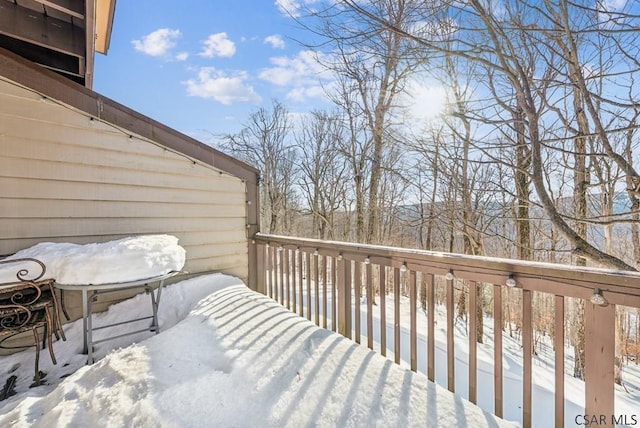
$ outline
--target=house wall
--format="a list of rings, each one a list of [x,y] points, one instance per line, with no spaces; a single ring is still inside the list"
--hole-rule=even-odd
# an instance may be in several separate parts
[[[247,216],[247,185],[244,181],[203,162],[194,160],[138,135],[131,134],[100,120],[92,119],[86,114],[0,77],[0,254],[9,254],[42,241],[83,243],[107,241],[133,235],[162,233],[176,235],[187,253],[186,270],[190,273],[220,271],[248,279]],[[70,306],[77,308],[79,301]]]
[[[190,159],[89,117],[28,90],[0,79],[0,254],[8,254],[42,241],[87,243],[100,242],[138,234],[165,233],[176,235],[187,251],[188,260],[185,268],[191,272],[219,270],[247,278],[246,191],[244,182],[210,166]]]

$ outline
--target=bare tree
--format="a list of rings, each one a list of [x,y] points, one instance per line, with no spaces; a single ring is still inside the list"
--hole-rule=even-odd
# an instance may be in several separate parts
[[[626,151],[614,144],[616,134],[622,131],[612,126],[614,117],[633,115],[637,108],[638,88],[636,84],[640,70],[638,32],[630,30],[638,26],[640,16],[629,13],[631,9],[611,10],[611,3],[600,1],[590,4],[565,0],[543,0],[539,2],[512,0],[496,4],[482,0],[452,1],[436,12],[431,6],[423,8],[425,19],[429,19],[435,31],[426,34],[408,32],[361,3],[353,0],[342,0],[371,22],[409,37],[424,46],[426,52],[438,51],[447,56],[454,56],[479,66],[486,75],[476,103],[470,107],[465,116],[499,132],[505,125],[514,131],[517,155],[515,170],[517,175],[516,188],[519,204],[527,198],[529,182],[554,231],[560,232],[569,246],[576,264],[584,265],[588,262],[621,270],[635,270],[636,260],[629,262],[589,237],[586,225],[599,223],[588,213],[591,167],[613,162],[623,174],[633,210],[630,215],[637,215],[636,195],[640,192],[640,177]],[[547,160],[557,158],[565,165],[559,177],[572,179],[571,205],[561,198],[553,198],[555,181],[546,179]],[[579,301],[573,312],[577,319],[573,343],[576,362],[574,376],[582,378],[584,367],[584,301]],[[521,243],[526,243],[526,222],[518,232]],[[492,148],[485,145],[483,150],[490,155]],[[528,214],[522,211],[517,214],[523,219]]]
[[[381,188],[383,176],[385,147],[393,143],[393,138],[389,138],[394,108],[398,108],[398,95],[403,92],[405,83],[420,62],[424,62],[424,57],[419,59],[414,55],[415,44],[401,34],[390,29],[381,28],[359,18],[358,14],[336,2],[323,9],[309,10],[303,24],[323,37],[323,48],[330,48],[331,53],[323,63],[339,77],[340,88],[336,97],[339,105],[344,108],[347,98],[351,119],[356,111],[366,126],[366,132],[352,133],[353,138],[366,140],[351,143],[352,152],[357,194],[355,198],[357,218],[356,225],[356,239],[360,242],[376,243],[380,241]],[[397,27],[407,29],[415,25],[415,9],[424,2],[417,0],[365,0],[366,5]],[[365,182],[362,174],[366,168],[368,174]]]
[[[604,117],[609,109],[598,109],[596,101],[612,106],[626,104],[616,99],[615,93],[603,99],[590,85],[591,55],[604,52],[609,69],[597,71],[610,77],[609,84],[615,86],[614,75],[618,78],[621,74],[634,81],[639,62],[629,53],[638,51],[636,40],[638,34],[626,30],[640,18],[627,13],[603,11],[602,4],[590,7],[573,3],[566,0],[535,3],[519,0],[505,1],[501,8],[491,8],[492,3],[479,0],[448,3],[446,18],[434,13],[432,6],[424,7],[425,19],[438,20],[431,25],[438,30],[430,34],[408,32],[361,3],[350,0],[342,1],[371,22],[409,37],[424,46],[425,51],[437,51],[463,58],[483,68],[486,75],[486,89],[494,103],[487,98],[473,107],[474,119],[496,127],[521,121],[521,130],[530,148],[531,178],[537,199],[555,228],[564,235],[575,255],[601,265],[632,271],[632,266],[619,258],[602,250],[585,238],[575,222],[555,205],[544,179],[545,151],[553,149],[554,131],[549,128],[558,122],[551,116],[563,101],[558,95],[558,88],[570,88],[573,101],[572,111],[579,126],[588,117],[586,129],[574,128],[574,142],[579,143],[590,136],[598,139],[606,156],[623,170],[632,188],[639,187],[640,178],[634,168],[612,145]],[[580,175],[586,173],[577,165],[575,183],[586,181]],[[519,113],[505,115],[504,105]],[[602,15],[609,17],[606,25],[602,25]],[[583,154],[576,154],[579,163]],[[451,48],[451,40],[455,41],[455,48]]]
[[[294,191],[294,181],[296,153],[295,148],[291,146],[288,139],[291,128],[287,108],[275,99],[270,109],[262,107],[253,112],[249,117],[248,121],[238,134],[225,136],[222,148],[259,169],[261,173],[261,214],[263,227],[269,233],[282,233],[289,230],[291,226],[290,221],[295,202]]]
[[[300,129],[296,134],[296,142],[300,155],[299,163],[302,193],[312,217],[313,236],[322,239],[334,239],[335,217],[337,211],[346,207],[346,195],[345,182],[347,170],[347,163],[341,151],[336,149],[344,144],[346,134],[342,117],[322,111],[312,111],[310,116],[303,119]]]

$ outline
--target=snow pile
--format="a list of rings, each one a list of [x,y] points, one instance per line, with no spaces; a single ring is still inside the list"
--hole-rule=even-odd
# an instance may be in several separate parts
[[[510,425],[427,380],[426,376],[406,370],[374,352],[339,335],[320,328],[288,311],[276,302],[250,290],[239,279],[215,273],[168,286],[164,293],[159,315],[162,334],[142,333],[147,339],[122,349],[109,350],[126,343],[109,341],[98,345],[97,357],[105,357],[92,366],[83,366],[86,356],[81,355],[81,320],[65,326],[68,341],[54,343],[59,364],[53,367],[45,354],[41,359],[41,366],[48,374],[49,385],[28,389],[33,371],[33,349],[0,359],[0,380],[12,373],[18,376],[17,395],[0,403],[0,426],[31,427],[68,426],[152,426],[165,427],[218,426],[339,426],[500,427]],[[94,325],[98,326],[109,318],[128,317],[149,308],[144,303],[149,297],[141,295],[112,307],[105,313],[94,315]]]
[[[178,243],[178,238],[170,235],[144,235],[107,242],[82,245],[70,243],[61,243],[43,242],[18,252],[7,259],[34,258],[43,262],[46,267],[46,274],[42,279],[53,279],[62,284],[99,284],[130,281],[152,277],[183,268],[185,261],[185,250]],[[0,267],[0,282],[14,281],[17,268],[16,263]],[[34,273],[40,270],[31,263],[25,263],[23,267]]]

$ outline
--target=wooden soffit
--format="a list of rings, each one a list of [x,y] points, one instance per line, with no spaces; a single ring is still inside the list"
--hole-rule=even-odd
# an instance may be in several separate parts
[[[95,11],[95,26],[96,30],[95,45],[95,51],[106,55],[109,48],[110,41],[116,2],[115,0],[96,0]]]
[[[50,69],[90,88],[93,81],[93,63],[95,51],[106,54],[108,49],[115,7],[115,0],[0,0],[0,46],[44,67]]]

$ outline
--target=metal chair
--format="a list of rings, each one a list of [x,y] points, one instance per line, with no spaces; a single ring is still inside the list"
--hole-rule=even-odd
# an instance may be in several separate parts
[[[41,385],[44,375],[39,369],[40,345],[40,330],[43,330],[42,343],[42,349],[48,346],[51,359],[53,364],[57,363],[52,347],[53,337],[66,340],[58,312],[58,304],[53,279],[42,280],[47,268],[41,261],[31,258],[23,258],[8,260],[0,260],[0,269],[3,265],[16,264],[15,280],[0,283],[0,348],[9,349],[20,349],[32,346],[36,348],[34,382],[31,386]],[[17,335],[29,331],[33,333],[33,344],[26,345],[8,342]],[[37,268],[35,273],[30,272],[31,265]]]

